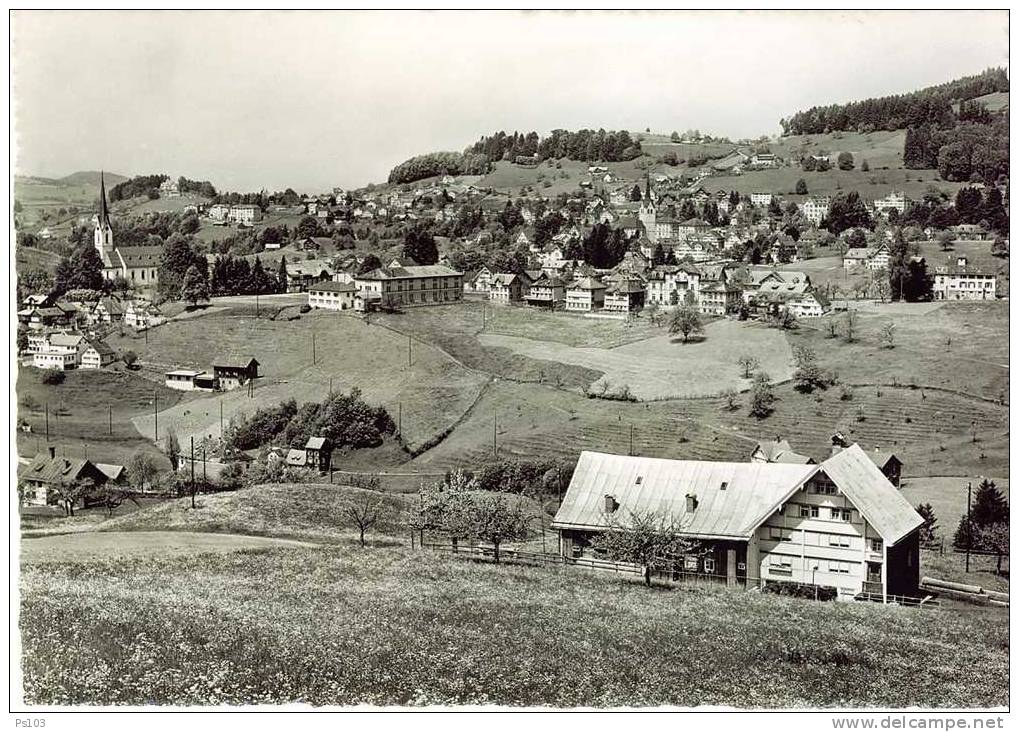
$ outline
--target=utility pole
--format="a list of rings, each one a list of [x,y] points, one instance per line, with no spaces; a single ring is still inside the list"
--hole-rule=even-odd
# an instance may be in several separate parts
[[[260,317],[259,312],[259,295],[256,291],[256,319]]]
[[[220,433],[220,437],[222,441],[224,434],[223,411],[222,396],[219,401],[219,415]]]
[[[49,441],[49,429],[48,406],[48,401],[45,404],[45,424],[46,438],[47,444]]]
[[[398,428],[397,432],[400,436],[402,441],[402,402],[398,402]]]
[[[109,434],[111,435],[113,434],[112,425],[112,405],[113,404],[109,405]]]
[[[191,457],[190,461],[191,487],[191,506],[193,510],[196,507],[195,502],[195,488],[194,465],[194,438],[192,434],[190,438],[190,447]]]
[[[155,421],[154,434],[154,441],[158,441],[158,393],[154,389],[154,417]]]
[[[633,457],[633,428],[632,423],[629,428],[629,455]]]
[[[497,457],[497,411],[494,416],[493,423],[493,457]]]
[[[408,367],[412,366],[412,337],[408,334]]]
[[[317,364],[316,346],[315,339],[315,333],[316,332],[312,331],[312,347],[313,365]]]
[[[972,531],[973,529],[971,519],[972,484],[970,480],[967,487],[967,512],[966,516],[967,526],[967,536],[966,559],[965,572],[969,574],[970,568],[970,551],[972,544]]]
[[[202,447],[202,451],[203,469],[202,473],[203,477],[203,485],[207,483],[206,460],[206,443],[203,437]]]
[[[330,376],[329,381],[329,392],[328,390],[329,398],[331,399],[333,392],[333,377]]]

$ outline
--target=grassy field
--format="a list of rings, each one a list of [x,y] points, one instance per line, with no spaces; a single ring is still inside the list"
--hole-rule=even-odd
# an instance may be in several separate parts
[[[484,333],[478,336],[484,346],[502,347],[530,358],[573,364],[602,371],[604,375],[590,386],[597,394],[603,388],[610,394],[626,391],[641,400],[719,395],[725,388],[748,389],[749,383],[733,365],[742,354],[749,354],[758,358],[762,369],[778,381],[792,376],[792,354],[782,332],[755,324],[739,323],[728,320],[717,320],[705,325],[704,336],[684,344],[679,336],[662,335],[664,329],[654,328],[657,336],[611,349],[590,347],[579,348],[549,341]]]
[[[892,191],[905,191],[906,195],[918,201],[931,186],[953,195],[960,188],[969,184],[940,180],[936,170],[905,170],[901,169],[875,170],[872,165],[870,172],[861,171],[858,167],[852,171],[831,170],[823,172],[804,171],[798,167],[786,167],[769,170],[750,171],[738,176],[723,176],[704,178],[703,188],[709,192],[737,190],[741,195],[759,191],[775,193],[784,200],[801,201],[809,196],[822,195],[833,195],[840,191],[857,191],[865,201],[883,197]],[[808,186],[808,195],[795,195],[796,182],[802,178]]]
[[[16,271],[21,272],[31,269],[41,269],[50,273],[54,273],[61,257],[56,253],[31,247],[17,246],[15,249],[15,261]]]
[[[981,480],[974,476],[966,477],[918,477],[905,479],[901,487],[901,492],[914,506],[923,503],[930,503],[938,520],[939,533],[944,536],[949,544],[961,518],[965,515],[967,504],[967,483],[972,482],[974,495]],[[1009,479],[995,476],[988,476],[1008,500],[1009,497]]]
[[[141,414],[151,412],[154,398],[158,398],[161,409],[175,405],[181,400],[182,393],[165,388],[132,372],[107,370],[97,371],[81,370],[66,372],[65,381],[59,385],[46,385],[41,382],[42,373],[39,369],[21,367],[18,372],[16,391],[18,399],[18,416],[26,420],[31,427],[31,433],[19,431],[17,437],[19,455],[31,457],[46,447],[46,409],[49,409],[49,444],[58,446],[58,453],[71,457],[88,457],[94,461],[126,464],[136,450],[148,451],[166,468],[169,464],[159,451],[137,432],[131,420]],[[112,434],[110,426],[110,410],[112,406]]]
[[[244,389],[213,395],[196,395],[159,415],[160,429],[175,428],[183,445],[189,436],[219,435],[219,410],[222,403],[224,419],[293,397],[300,402],[324,400],[331,384],[335,392],[359,387],[368,403],[384,405],[396,418],[401,409],[404,440],[411,448],[429,440],[457,420],[472,403],[486,378],[468,371],[439,350],[421,342],[411,347],[411,366],[407,362],[408,339],[353,317],[323,311],[302,315],[299,320],[272,320],[242,311],[218,313],[191,320],[174,321],[150,331],[147,343],[139,338],[110,339],[115,348],[134,348],[144,369],[152,378],[161,380],[165,370],[191,367],[208,370],[215,359],[232,354],[250,354],[260,361],[260,378],[250,399]],[[154,418],[146,413],[134,420],[141,435],[153,436]],[[312,352],[312,334],[315,338],[315,364]]]
[[[822,321],[804,321],[789,335],[793,345],[808,345],[814,349],[823,365],[837,370],[843,381],[858,384],[900,384],[956,390],[988,399],[1007,399],[1009,379],[1008,328],[1008,303],[1003,301],[989,302],[963,302],[873,305],[859,309],[857,332],[853,343],[827,338]],[[890,323],[894,326],[894,348],[882,348],[881,329]],[[926,393],[927,403],[941,398]],[[845,315],[833,315],[837,322],[844,322]]]
[[[235,492],[206,495],[197,498],[196,509],[191,508],[190,498],[168,501],[144,510],[113,518],[96,527],[102,531],[158,531],[211,532],[298,539],[318,543],[357,542],[359,534],[341,512],[346,502],[367,492],[342,485],[297,483],[258,485]],[[386,493],[385,498],[390,518],[382,527],[388,531],[402,522],[411,500],[405,496]],[[382,539],[376,530],[369,533],[369,540],[393,543],[391,538]]]
[[[638,318],[627,321],[587,318],[578,315],[562,312],[551,313],[537,308],[491,305],[468,302],[461,306],[464,310],[465,325],[472,325],[475,319],[478,332],[535,339],[559,343],[570,346],[608,349],[660,335],[663,331],[645,318]]]
[[[25,698],[30,704],[237,704],[390,705],[475,704],[569,706],[725,705],[739,707],[976,707],[1008,705],[1008,614],[987,608],[961,616],[946,609],[917,610],[869,605],[825,604],[738,591],[690,586],[649,590],[633,582],[567,568],[541,569],[471,562],[397,546],[364,550],[349,545],[307,549],[251,548],[240,551],[22,564],[21,622]]]

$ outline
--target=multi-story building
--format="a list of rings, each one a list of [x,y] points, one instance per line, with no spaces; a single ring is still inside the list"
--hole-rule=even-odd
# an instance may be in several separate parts
[[[594,277],[584,277],[568,285],[566,289],[565,309],[569,311],[588,312],[601,309],[604,304],[606,285]]]
[[[862,449],[855,443],[819,464],[687,461],[582,452],[565,496],[551,526],[560,533],[560,552],[567,560],[587,555],[597,535],[615,529],[614,516],[621,523],[637,513],[652,511],[679,528],[682,536],[696,541],[702,550],[679,557],[668,571],[671,578],[710,581],[751,589],[778,582],[812,585],[829,589],[839,600],[870,599],[884,600],[917,593],[920,579],[919,529],[925,522]]]
[[[934,273],[933,294],[935,300],[993,300],[996,296],[996,275],[976,267],[970,266],[966,257],[958,257],[954,265],[937,266]]]
[[[722,316],[736,311],[742,301],[741,292],[739,288],[719,279],[706,284],[699,289],[699,307],[703,314]]]
[[[361,311],[386,307],[400,307],[430,305],[457,302],[463,300],[463,274],[448,267],[437,264],[401,267],[382,267],[367,273],[355,276],[354,283],[357,290],[355,309]]]
[[[624,277],[606,288],[603,305],[604,310],[611,312],[626,313],[635,312],[643,308],[646,297],[645,285],[639,278]]]
[[[258,206],[246,204],[231,206],[227,216],[229,220],[239,224],[250,225],[261,220],[261,211]]]
[[[514,302],[519,302],[523,300],[532,282],[531,278],[525,273],[496,273],[492,279],[489,294],[490,301],[502,304],[508,304]]]
[[[825,196],[823,197],[812,197],[805,200],[800,207],[803,214],[806,219],[816,226],[820,226],[822,222],[828,215],[830,209],[831,201],[830,197]]]
[[[345,282],[326,281],[316,283],[308,286],[308,305],[314,309],[345,310],[353,310],[357,290],[353,282]]]
[[[773,194],[770,193],[754,192],[750,194],[750,201],[753,206],[760,207],[766,207],[770,205],[773,199]]]
[[[699,296],[701,274],[697,267],[687,264],[680,265],[660,265],[654,268],[647,276],[646,288],[647,294],[647,304],[655,303],[661,306],[673,306],[684,302],[687,293],[692,293],[695,299]]]
[[[557,276],[548,274],[543,272],[531,285],[527,291],[526,298],[529,305],[537,307],[544,307],[550,309],[554,309],[565,300],[565,283]]]
[[[906,213],[910,205],[910,201],[903,191],[894,192],[894,190],[884,198],[873,200],[873,207],[876,213],[887,216],[891,210],[897,211],[900,215]]]

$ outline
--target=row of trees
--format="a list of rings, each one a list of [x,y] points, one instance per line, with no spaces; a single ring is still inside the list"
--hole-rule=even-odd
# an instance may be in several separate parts
[[[268,294],[286,292],[288,279],[285,255],[280,261],[279,267],[275,274],[267,272],[257,255],[252,264],[242,257],[234,257],[228,254],[216,257],[211,268],[209,285],[210,295],[257,294]]]
[[[470,152],[466,154],[455,152],[435,152],[413,157],[393,168],[388,177],[388,183],[393,184],[409,183],[435,176],[446,175],[482,175],[488,172],[491,167],[489,160],[485,155]]]
[[[303,447],[309,438],[315,436],[327,437],[337,447],[349,447],[353,448],[376,447],[382,443],[384,436],[396,434],[396,423],[383,407],[373,407],[363,400],[359,389],[355,388],[348,393],[336,393],[320,403],[309,402],[299,406],[293,398],[275,407],[262,407],[249,417],[243,417],[231,423],[227,441],[235,450],[247,450],[275,442],[292,447]]]
[[[878,129],[892,130],[925,125],[944,126],[951,125],[956,118],[952,110],[952,103],[996,92],[1008,92],[1009,80],[1005,68],[992,68],[978,75],[965,77],[940,85],[928,87],[911,93],[868,99],[857,102],[814,107],[797,113],[780,121],[785,135],[821,134],[836,131],[870,131]]]
[[[993,118],[987,123],[961,123],[953,127],[940,129],[930,126],[910,127],[907,131],[903,157],[904,167],[914,169],[925,169],[936,168],[943,179],[951,181],[981,181],[990,185],[1009,175],[1009,126],[1007,116]]]
[[[485,136],[467,149],[467,153],[482,154],[488,161],[515,160],[517,156],[536,156],[542,160],[557,158],[594,162],[599,161],[610,162],[631,160],[641,155],[640,143],[632,138],[628,131],[614,131],[582,129],[575,132],[556,128],[546,138],[540,138],[536,132],[507,134],[501,131],[489,136]]]

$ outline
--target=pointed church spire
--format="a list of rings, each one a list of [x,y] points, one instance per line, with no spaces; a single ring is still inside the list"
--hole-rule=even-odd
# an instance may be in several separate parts
[[[100,192],[99,207],[98,222],[100,227],[105,227],[110,225],[105,188],[104,177],[104,171],[100,171]]]
[[[651,197],[650,176],[650,166],[646,171],[646,178],[645,199],[650,201]]]

